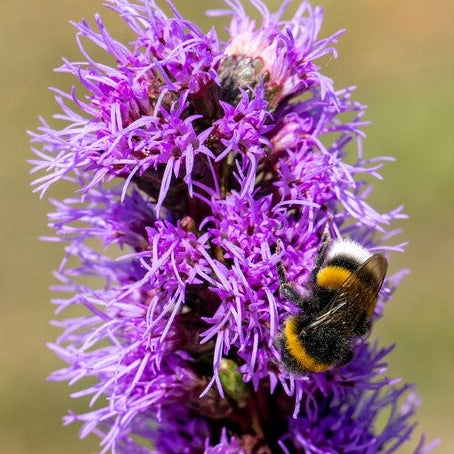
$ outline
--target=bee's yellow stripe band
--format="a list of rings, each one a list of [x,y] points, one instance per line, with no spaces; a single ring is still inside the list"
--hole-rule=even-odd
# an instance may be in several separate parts
[[[331,366],[319,362],[309,354],[301,343],[299,339],[296,325],[296,321],[294,317],[289,317],[286,322],[284,332],[287,344],[287,348],[290,354],[302,369],[315,372],[320,372],[328,370]]]
[[[316,279],[317,283],[320,287],[325,288],[337,289],[341,287],[341,286],[351,274],[351,271],[339,266],[327,266],[319,270]]]

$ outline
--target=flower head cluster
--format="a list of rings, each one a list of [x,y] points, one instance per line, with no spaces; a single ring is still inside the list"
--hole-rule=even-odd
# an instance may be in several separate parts
[[[249,0],[262,16],[260,25],[247,16],[239,0],[226,0],[229,10],[209,12],[212,16],[231,15],[228,42],[220,42],[214,30],[205,33],[181,16],[169,1],[170,17],[151,0],[109,0],[109,6],[118,13],[133,32],[136,39],[127,47],[113,38],[96,15],[96,31],[84,21],[75,25],[84,62],[65,61],[59,70],[73,75],[81,82],[83,93],[55,90],[63,127],[56,129],[44,121],[33,137],[35,155],[34,170],[45,173],[34,181],[36,190],[44,194],[52,183],[65,180],[76,186],[79,196],[56,202],[49,220],[58,240],[66,244],[66,256],[56,275],[60,283],[56,288],[67,296],[55,300],[59,312],[74,307],[84,307],[84,314],[54,322],[63,332],[51,348],[68,364],[50,378],[75,383],[89,376],[90,382],[72,397],[90,396],[90,409],[84,414],[67,414],[65,422],[82,422],[81,437],[93,432],[100,437],[103,452],[219,453],[288,452],[323,453],[348,452],[392,452],[409,438],[415,405],[396,402],[409,389],[384,376],[388,351],[358,340],[354,358],[346,367],[297,377],[283,370],[274,341],[289,313],[297,309],[279,295],[276,265],[282,258],[292,280],[304,285],[313,266],[323,230],[328,224],[333,236],[347,235],[372,248],[394,249],[381,243],[390,236],[389,222],[402,216],[400,208],[381,215],[365,201],[371,189],[359,175],[376,177],[381,163],[362,159],[361,146],[364,107],[351,99],[352,89],[335,91],[331,81],[319,72],[316,60],[330,53],[339,33],[323,40],[317,39],[323,12],[304,1],[289,21],[282,18],[287,1],[277,13],[271,14],[261,0]],[[105,50],[116,61],[111,66],[93,60],[83,47],[86,39]],[[380,317],[383,305],[400,276],[388,277],[376,315]],[[374,421],[389,406],[389,419],[377,429]],[[352,165],[343,161],[347,151],[356,152],[358,157]],[[284,246],[280,253],[275,252],[278,241]]]

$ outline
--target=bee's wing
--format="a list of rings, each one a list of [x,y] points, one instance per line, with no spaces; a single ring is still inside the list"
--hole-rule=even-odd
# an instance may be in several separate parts
[[[387,270],[387,260],[381,255],[375,254],[370,257],[355,271],[349,276],[341,286],[335,296],[330,302],[325,310],[311,323],[306,328],[306,330],[311,330],[321,326],[334,326],[342,331],[347,335],[352,333],[361,317],[365,314],[370,317],[375,307],[377,295],[383,283]]]

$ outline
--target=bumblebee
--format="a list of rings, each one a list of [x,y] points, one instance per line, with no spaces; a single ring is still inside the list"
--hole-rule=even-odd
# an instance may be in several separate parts
[[[315,261],[315,266],[309,277],[309,295],[304,297],[298,290],[296,284],[287,280],[286,272],[282,261],[278,262],[277,269],[280,285],[279,289],[282,296],[300,308],[298,313],[287,318],[282,332],[277,336],[275,344],[280,351],[284,368],[291,373],[298,374],[309,372],[321,372],[347,364],[353,357],[352,339],[368,334],[371,328],[371,319],[376,305],[378,292],[382,286],[387,270],[387,259],[379,254],[373,254],[361,245],[349,239],[338,239],[331,242],[329,235],[326,231],[322,239],[322,244]]]

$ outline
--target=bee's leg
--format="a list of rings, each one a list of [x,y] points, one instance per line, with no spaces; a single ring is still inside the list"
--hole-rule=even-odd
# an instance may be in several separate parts
[[[325,259],[327,250],[331,242],[331,237],[328,224],[327,223],[322,234],[321,241],[321,246],[317,255],[316,263],[316,267],[321,267]]]
[[[326,225],[321,238],[321,245],[318,251],[315,261],[315,265],[311,273],[310,277],[310,281],[313,286],[316,282],[317,275],[324,263],[326,258],[326,254],[328,249],[331,242],[331,236],[329,232],[328,223]]]
[[[288,281],[285,269],[282,261],[279,261],[277,265],[277,271],[280,285],[279,290],[284,298],[301,307],[301,303],[305,298],[298,290],[295,283]]]
[[[287,274],[284,266],[282,261],[277,262],[277,272],[280,285],[279,290],[283,297],[289,301],[307,311],[312,311],[314,304],[313,298],[303,295],[298,291],[297,286],[294,282],[288,281]],[[276,249],[276,253],[279,253],[281,248],[281,243],[279,239]]]
[[[284,298],[309,313],[313,312],[316,305],[314,299],[308,296],[301,295],[297,288],[295,283],[291,282],[288,282],[281,284],[279,288],[280,292]]]
[[[287,283],[288,283],[286,271],[282,261],[281,259],[277,264],[277,271],[279,282],[281,286]]]

